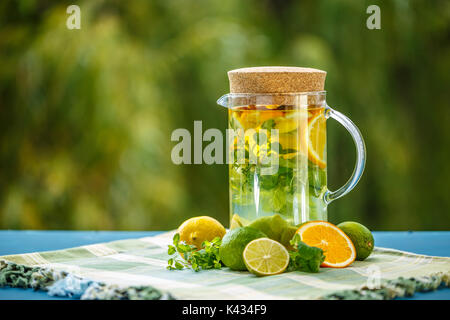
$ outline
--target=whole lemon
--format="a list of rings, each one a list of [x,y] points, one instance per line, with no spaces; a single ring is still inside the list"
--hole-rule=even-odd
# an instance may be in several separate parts
[[[213,218],[208,216],[200,216],[191,218],[182,223],[178,229],[178,233],[180,234],[180,241],[183,241],[190,245],[193,245],[200,249],[202,248],[202,243],[205,241],[210,241],[217,237],[221,238],[225,235],[226,231],[224,227],[220,222]]]

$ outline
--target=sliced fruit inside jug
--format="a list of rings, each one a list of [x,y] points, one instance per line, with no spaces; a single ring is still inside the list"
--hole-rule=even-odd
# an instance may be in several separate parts
[[[326,205],[322,199],[326,189],[326,122],[324,106],[309,106],[302,109],[294,106],[276,105],[268,106],[246,106],[229,109],[229,128],[242,134],[235,136],[230,146],[230,155],[234,158],[229,168],[230,184],[231,228],[249,224],[258,218],[278,214],[291,225],[296,225],[303,221],[312,220],[326,220]],[[249,223],[243,224],[244,219]]]

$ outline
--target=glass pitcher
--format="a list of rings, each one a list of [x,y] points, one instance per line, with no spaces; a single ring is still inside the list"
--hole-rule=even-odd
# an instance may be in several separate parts
[[[244,71],[244,76],[238,79],[239,91],[274,91],[272,86],[278,86],[274,92],[232,92],[221,97],[216,103],[228,108],[228,119],[227,142],[229,170],[230,229],[255,223],[265,223],[272,221],[276,224],[272,229],[284,224],[295,226],[310,220],[327,220],[327,205],[334,200],[343,196],[353,189],[361,177],[365,164],[365,147],[363,139],[358,129],[349,118],[329,107],[326,102],[326,92],[322,90],[303,92],[278,92],[307,89],[322,89],[324,80],[311,79],[311,69],[291,68],[297,71],[281,75],[276,68],[257,68],[239,69],[231,72],[257,69],[253,77]],[[347,183],[336,191],[327,190],[326,123],[327,118],[333,118],[343,125],[351,134],[357,149],[357,159],[354,171]],[[271,78],[281,78],[277,85]],[[264,81],[268,82],[269,87],[260,83]],[[231,89],[233,79],[229,73]],[[293,79],[294,84],[287,83]]]

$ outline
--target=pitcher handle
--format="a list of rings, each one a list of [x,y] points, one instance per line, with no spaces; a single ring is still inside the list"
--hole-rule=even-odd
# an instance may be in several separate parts
[[[329,190],[324,193],[324,200],[326,204],[328,204],[337,199],[345,195],[351,191],[356,185],[359,181],[363,173],[365,165],[366,159],[366,150],[364,141],[361,134],[359,130],[353,122],[347,117],[341,113],[333,109],[327,105],[325,115],[327,118],[330,117],[337,121],[346,128],[351,135],[355,144],[356,148],[356,164],[352,174],[348,181],[340,188],[334,192]]]

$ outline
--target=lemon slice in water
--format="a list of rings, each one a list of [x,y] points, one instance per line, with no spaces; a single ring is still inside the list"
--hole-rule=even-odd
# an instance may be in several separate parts
[[[308,153],[309,160],[316,164],[321,168],[326,168],[326,120],[323,114],[319,113],[309,120],[308,129],[307,139]]]

